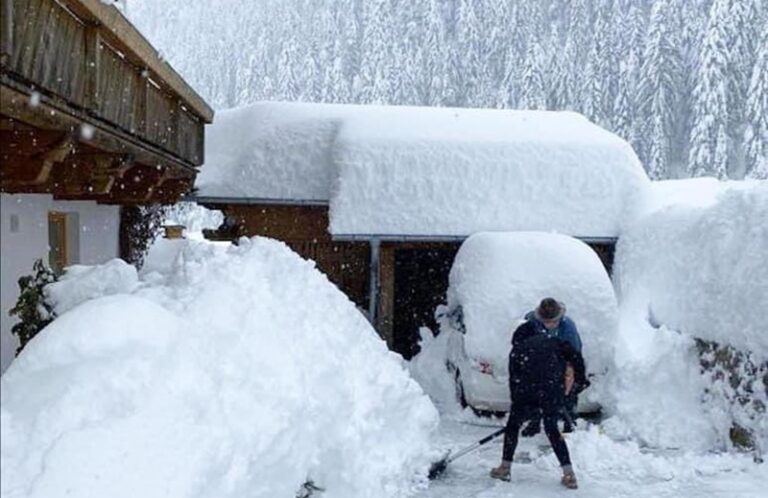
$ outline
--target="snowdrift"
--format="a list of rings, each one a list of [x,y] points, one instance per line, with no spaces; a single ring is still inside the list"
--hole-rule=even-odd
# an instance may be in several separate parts
[[[467,238],[458,252],[449,276],[448,309],[462,306],[464,323],[467,330],[465,345],[468,353],[476,357],[492,359],[497,365],[506,365],[515,324],[528,312],[534,309],[543,297],[554,297],[566,305],[568,314],[576,323],[583,341],[583,350],[589,371],[602,373],[612,364],[613,348],[618,320],[616,299],[611,282],[600,260],[592,249],[582,242],[570,237],[553,233],[515,232],[511,233],[479,233]]]
[[[629,228],[618,241],[615,264],[615,277],[622,302],[635,303],[639,298],[646,301],[648,318],[652,324],[662,324],[691,336],[711,340],[756,352],[768,358],[768,335],[765,331],[765,313],[768,308],[768,188],[768,182],[744,182],[740,187],[723,189],[718,195],[707,194],[708,201],[691,204],[677,204],[656,211]]]
[[[724,382],[722,376],[702,372],[699,338],[750,353],[755,364],[768,360],[768,335],[765,330],[764,317],[768,302],[768,182],[714,183],[710,180],[664,182],[656,192],[670,194],[675,201],[664,200],[645,217],[629,228],[619,241],[616,253],[614,275],[621,302],[621,320],[616,348],[616,375],[612,391],[616,395],[615,417],[607,425],[612,432],[636,438],[643,444],[658,447],[674,447],[699,450],[732,448],[731,430],[735,422],[764,445],[768,442],[768,420],[758,403],[768,404],[768,396],[760,373],[744,371]],[[742,394],[748,394],[757,404],[736,401]],[[737,377],[747,384],[735,385]]]
[[[227,248],[205,243],[191,243],[180,252],[172,271],[146,273],[136,287],[131,272],[105,271],[102,277],[129,280],[104,287],[122,292],[86,301],[63,314],[33,340],[2,378],[2,497],[242,497],[292,497],[308,478],[326,488],[326,498],[391,497],[405,495],[423,481],[430,459],[428,437],[437,424],[437,410],[406,372],[399,357],[389,351],[354,305],[309,263],[276,241],[255,238]],[[75,277],[68,284],[77,288]]]

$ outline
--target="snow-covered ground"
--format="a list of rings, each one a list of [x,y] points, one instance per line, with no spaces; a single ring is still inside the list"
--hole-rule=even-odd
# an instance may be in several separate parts
[[[510,483],[490,479],[488,471],[499,463],[502,443],[500,438],[451,463],[445,474],[432,482],[429,488],[417,494],[416,498],[547,498],[557,496],[576,498],[756,498],[765,496],[765,484],[768,477],[768,464],[755,464],[749,455],[721,454],[697,454],[682,452],[641,450],[634,441],[615,441],[596,426],[581,427],[573,434],[566,436],[580,488],[574,492],[559,485],[560,471],[554,454],[549,450],[543,435],[528,439],[522,438],[517,453],[527,463],[513,463]],[[492,433],[503,424],[501,420],[479,419],[463,413],[442,416],[437,442],[442,448],[458,450]]]

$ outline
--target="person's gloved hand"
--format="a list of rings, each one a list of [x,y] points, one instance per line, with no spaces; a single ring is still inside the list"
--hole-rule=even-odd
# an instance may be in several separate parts
[[[564,381],[565,389],[565,394],[568,395],[571,391],[574,385],[575,379],[575,373],[573,367],[568,363],[565,370],[565,377]]]
[[[578,394],[590,387],[591,383],[588,379],[584,378],[581,382],[576,383],[575,388],[575,393]]]

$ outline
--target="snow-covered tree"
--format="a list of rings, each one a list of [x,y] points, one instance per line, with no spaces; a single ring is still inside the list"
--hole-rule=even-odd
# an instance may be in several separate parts
[[[453,104],[470,106],[478,100],[477,96],[482,93],[483,71],[483,47],[480,23],[476,11],[476,3],[472,0],[458,0],[458,8],[456,24],[456,47],[458,58],[453,69],[460,84],[457,90],[457,101]]]
[[[691,147],[689,155],[688,172],[691,177],[713,175],[722,179],[727,178],[727,172],[729,148],[728,127],[728,105],[727,101],[728,81],[727,77],[728,63],[727,26],[729,11],[729,0],[714,0],[710,13],[704,38],[697,84],[694,91],[693,114],[694,125],[691,135]]]
[[[653,7],[649,24],[643,63],[638,91],[639,99],[638,104],[645,118],[643,146],[643,155],[649,175],[653,179],[666,178],[670,154],[671,142],[677,111],[677,96],[681,78],[680,55],[678,48],[677,27],[677,0],[657,0]]]
[[[544,80],[542,72],[543,59],[539,42],[535,38],[529,41],[525,59],[524,68],[521,83],[522,83],[521,96],[518,107],[522,109],[526,109],[539,110],[546,109],[546,100],[547,93],[544,87]]]
[[[760,179],[768,179],[768,23],[764,28],[759,44],[760,48],[753,68],[747,95],[746,107],[747,113],[747,124],[744,135],[746,167],[746,177]]]
[[[169,61],[215,108],[233,107],[265,99],[299,99],[308,101],[497,107],[531,106],[580,111],[630,141],[654,177],[714,174],[716,151],[720,171],[740,175],[748,168],[754,169],[755,145],[759,140],[754,109],[746,105],[758,52],[765,45],[758,42],[759,29],[768,23],[768,1],[759,0],[222,0],[213,2],[130,0],[125,11]]]
[[[762,0],[732,0],[726,25],[727,41],[729,52],[728,85],[728,103],[730,127],[730,136],[736,136],[739,132],[744,119],[746,94],[750,83],[750,77],[756,55],[755,42],[759,37],[757,26],[753,21],[758,16],[758,3]]]

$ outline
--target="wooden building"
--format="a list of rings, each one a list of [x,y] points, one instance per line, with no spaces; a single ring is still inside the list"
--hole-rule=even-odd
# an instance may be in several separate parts
[[[76,263],[97,263],[119,255],[119,223],[121,206],[135,206],[153,203],[172,203],[191,188],[204,157],[204,126],[212,121],[213,111],[193,89],[168,65],[117,8],[97,0],[0,0],[1,33],[0,46],[0,192],[2,196],[2,367],[7,366],[15,341],[8,333],[12,324],[7,312],[17,296],[16,279],[31,270],[34,259],[42,258],[57,268]]]
[[[434,311],[445,299],[451,265],[462,241],[474,231],[551,230],[576,236],[593,247],[610,272],[621,210],[634,194],[632,190],[647,179],[631,148],[624,141],[573,113],[550,113],[271,103],[260,103],[251,107],[221,112],[207,136],[207,168],[199,176],[195,200],[226,215],[224,225],[206,235],[213,240],[235,240],[241,236],[264,236],[282,240],[303,257],[310,259],[368,316],[391,348],[409,358],[416,350],[419,326],[435,327]],[[587,177],[574,179],[572,171],[565,174],[570,185],[559,190],[585,194],[581,198],[563,199],[554,211],[539,208],[553,201],[536,193],[539,169],[562,160],[564,149],[579,160]],[[613,187],[603,181],[612,168],[620,172]],[[563,128],[564,137],[546,138],[550,126]],[[431,161],[437,175],[424,175],[418,169]],[[493,150],[503,150],[504,163],[494,164]],[[479,167],[493,172],[484,180],[474,173]],[[582,133],[585,142],[571,140],[569,134]],[[528,193],[517,186],[525,182],[535,189]],[[439,174],[447,168],[456,178]],[[510,191],[520,198],[506,201]],[[456,156],[465,163],[452,164]],[[487,125],[491,130],[476,130]]]
[[[240,237],[262,236],[281,240],[302,257],[315,261],[319,269],[362,310],[366,312],[391,349],[409,358],[418,351],[419,329],[425,326],[435,330],[437,325],[434,316],[437,306],[444,303],[448,284],[448,276],[456,254],[465,237],[350,237],[335,238],[328,231],[328,205],[293,205],[287,203],[244,202],[240,199],[201,197],[196,200],[208,208],[223,211],[226,223],[217,230],[206,231],[206,237],[211,240],[227,240],[235,242]],[[584,241],[595,250],[609,273],[612,267],[616,239],[596,238]]]

